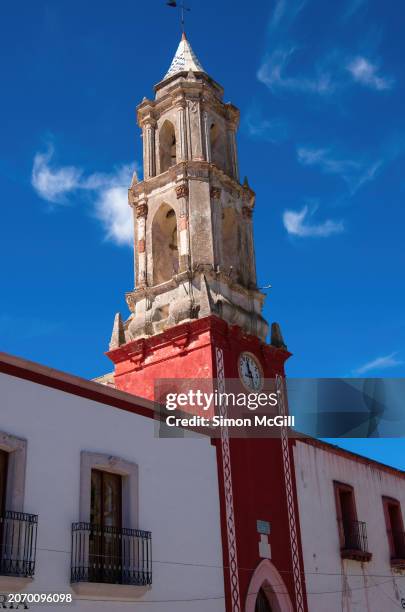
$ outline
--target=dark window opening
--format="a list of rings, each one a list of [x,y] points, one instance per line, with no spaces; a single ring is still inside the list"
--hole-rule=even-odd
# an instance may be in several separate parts
[[[258,593],[255,605],[255,612],[272,612],[272,610],[265,592],[263,588],[261,588]]]
[[[353,486],[334,482],[337,514],[341,552],[343,558],[349,558],[362,561],[369,561],[372,554],[368,552],[368,546],[366,524],[357,520],[357,514]]]
[[[9,459],[9,453],[0,448],[0,575],[19,577],[34,577],[35,567],[36,545],[38,516],[24,513],[20,511],[14,511],[7,509],[6,502]]]
[[[159,135],[160,163],[160,172],[162,173],[166,171],[177,163],[176,150],[176,138],[174,126],[171,122],[166,120],[163,124],[160,130]]]
[[[402,514],[400,503],[396,500],[385,497],[383,500],[385,518],[389,542],[391,559],[400,559],[405,560],[405,538]]]
[[[224,136],[220,131],[217,125],[213,123],[210,128],[210,137],[211,159],[212,163],[216,165],[219,168],[225,171],[226,168],[225,157]]]
[[[89,580],[93,582],[108,582],[122,583],[122,555],[121,542],[122,510],[122,479],[120,475],[109,473],[94,468],[91,473],[91,503],[90,516],[91,530],[89,540]]]
[[[3,515],[6,508],[6,493],[7,483],[8,461],[8,454],[5,450],[0,450],[0,515]]]

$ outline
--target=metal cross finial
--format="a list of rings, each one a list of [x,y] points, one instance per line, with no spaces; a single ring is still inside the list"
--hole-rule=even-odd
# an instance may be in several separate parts
[[[185,33],[185,29],[184,25],[185,21],[184,16],[186,11],[192,10],[188,7],[182,2],[178,2],[174,0],[168,0],[170,1],[166,2],[167,6],[180,9],[181,21],[181,25],[183,34]]]

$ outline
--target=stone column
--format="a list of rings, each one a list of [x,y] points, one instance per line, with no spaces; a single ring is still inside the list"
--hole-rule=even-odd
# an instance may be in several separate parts
[[[233,123],[228,123],[227,129],[229,150],[230,154],[230,158],[231,172],[233,177],[239,182],[239,173],[237,152],[236,141],[236,132],[237,126]]]
[[[208,114],[205,110],[203,113],[203,130],[205,146],[206,160],[207,162],[211,162],[211,148],[210,131],[209,118]]]
[[[184,100],[180,100],[177,107],[178,113],[178,129],[180,149],[180,161],[187,161],[188,157],[187,129],[186,108],[186,103]]]
[[[189,192],[187,183],[183,182],[176,186],[176,195],[180,205],[180,214],[178,222],[179,236],[179,265],[180,271],[184,271],[188,269],[190,264],[190,248],[189,239],[188,216],[188,208],[187,204]]]
[[[137,278],[137,286],[140,287],[147,285],[147,272],[146,249],[146,221],[148,210],[147,202],[145,198],[144,200],[139,201],[136,207],[136,224],[137,228],[136,243],[136,250],[138,255]]]
[[[248,286],[252,287],[256,287],[256,278],[255,259],[254,255],[253,232],[252,215],[253,217],[253,208],[245,202],[242,208],[242,215],[245,223],[245,227],[247,243],[247,266],[248,278],[246,279]]]
[[[189,150],[189,159],[200,160],[204,160],[202,136],[202,127],[200,103],[198,99],[188,100],[188,112],[189,134],[189,141],[190,145]]]
[[[153,120],[149,119],[145,121],[143,127],[144,149],[144,178],[147,179],[152,177],[156,175],[156,159],[155,138],[155,134],[156,124]]]

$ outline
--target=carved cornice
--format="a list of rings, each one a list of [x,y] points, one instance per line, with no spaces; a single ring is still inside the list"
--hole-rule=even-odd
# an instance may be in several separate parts
[[[156,120],[153,116],[149,115],[147,116],[141,120],[140,125],[143,129],[152,128],[152,129],[156,129],[157,125],[157,121]]]
[[[167,282],[154,286],[143,286],[137,287],[134,291],[128,292],[125,295],[126,301],[130,309],[133,310],[136,303],[146,298],[154,299],[154,297],[161,294],[177,288],[181,283],[187,281],[189,278],[189,274],[187,270],[179,273]]]
[[[166,172],[136,183],[130,190],[130,195],[133,205],[142,198],[148,197],[156,190],[166,186],[170,183],[178,183],[187,179],[193,180],[194,179],[220,183],[222,188],[230,192],[234,197],[238,197],[242,199],[246,206],[254,207],[255,192],[248,187],[242,185],[232,177],[214,165],[203,160],[193,160],[191,161],[183,161],[173,166]]]
[[[167,91],[163,92],[153,102],[147,101],[138,106],[138,122],[148,111],[154,115],[157,119],[170,109],[182,107],[187,104],[187,100],[197,100],[207,110],[213,111],[224,118],[228,120],[228,110],[227,105],[222,102],[223,89],[220,91],[209,83],[202,81],[196,80],[178,79],[171,87],[167,87]]]
[[[203,72],[197,72],[190,73],[185,71],[176,74],[171,77],[160,82],[154,88],[156,95],[156,100],[161,99],[179,87],[184,89],[197,88],[206,88],[211,90],[217,97],[222,98],[224,91],[221,85],[220,85],[213,79]]]
[[[178,109],[185,109],[187,105],[186,99],[184,95],[185,94],[176,94],[171,97],[171,106],[172,106]]]

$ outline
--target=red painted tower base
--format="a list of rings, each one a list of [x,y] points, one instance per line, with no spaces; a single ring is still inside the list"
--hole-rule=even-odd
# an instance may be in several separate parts
[[[302,574],[302,557],[299,546],[299,527],[293,468],[292,441],[277,438],[257,439],[238,438],[226,439],[226,436],[212,441],[217,450],[226,599],[226,609],[230,612],[253,612],[257,594],[255,590],[258,576],[267,571],[268,597],[273,609],[283,612],[306,612]],[[222,378],[226,389],[226,379],[238,379],[238,357],[242,351],[249,351],[260,361],[265,378],[284,377],[284,364],[290,355],[289,351],[269,345],[214,316],[181,324],[158,335],[133,341],[107,353],[115,365],[115,384],[118,389],[153,400],[155,380],[164,378],[217,379]],[[257,528],[257,521],[264,521],[270,524],[268,560],[260,544],[261,538]],[[218,355],[221,360],[221,372],[218,371]]]

